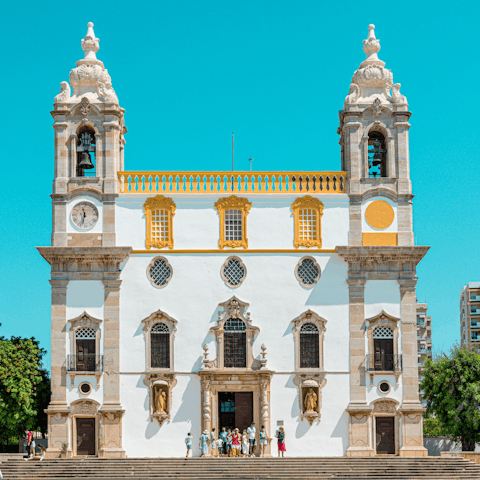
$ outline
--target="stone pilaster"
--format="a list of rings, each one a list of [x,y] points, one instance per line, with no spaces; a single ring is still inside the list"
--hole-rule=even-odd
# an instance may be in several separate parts
[[[356,246],[362,246],[362,201],[360,197],[354,196],[350,196],[349,214],[350,226],[348,236],[349,245]]]
[[[69,281],[62,279],[49,280],[52,287],[51,326],[51,396],[50,403],[46,411],[48,418],[48,431],[49,439],[52,439],[47,450],[47,458],[57,457],[65,450],[63,445],[67,445],[66,453],[71,455],[70,433],[69,426],[69,415],[71,411],[67,404],[66,351],[67,338],[66,329],[66,304],[67,288]]]
[[[410,194],[407,200],[399,200],[397,209],[398,215],[398,246],[414,246],[413,224],[412,207],[412,202]]]
[[[51,240],[52,246],[56,246],[61,247],[67,246],[67,241],[66,222],[68,221],[67,216],[67,202],[62,199],[54,198],[52,204],[52,231]]]
[[[103,225],[102,246],[111,247],[116,245],[115,220],[115,199],[110,200],[103,200]]]

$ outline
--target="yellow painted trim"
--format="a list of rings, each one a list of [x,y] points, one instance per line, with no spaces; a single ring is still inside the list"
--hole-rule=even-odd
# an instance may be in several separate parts
[[[365,212],[365,218],[368,224],[373,228],[377,229],[382,230],[389,227],[393,223],[395,216],[394,210],[390,204],[382,200],[378,200],[371,203],[367,208]]]
[[[149,249],[153,247],[159,249],[167,247],[172,250],[174,246],[173,231],[173,217],[175,214],[176,206],[172,199],[161,195],[155,195],[157,196],[148,198],[144,204],[143,208],[146,218],[146,248]],[[159,242],[153,242],[152,237],[151,225],[152,219],[152,211],[157,209],[163,210],[167,211],[168,217],[168,236],[166,240]]]
[[[362,245],[367,246],[398,246],[398,233],[362,233]]]
[[[297,198],[292,204],[291,209],[294,216],[294,244],[295,248],[304,247],[310,248],[315,247],[321,249],[322,245],[321,224],[322,215],[323,215],[324,206],[322,202],[316,198],[311,197],[310,195],[305,195],[307,196]],[[300,212],[305,209],[313,209],[316,213],[316,238],[306,240],[304,239],[300,239],[300,231],[299,222]]]
[[[154,193],[173,194],[177,193],[188,194],[296,194],[308,193],[313,194],[345,193],[345,186],[348,172],[342,171],[321,172],[313,171],[259,171],[255,172],[243,171],[215,171],[211,172],[203,171],[174,171],[170,172],[140,171],[121,171],[117,172],[120,185],[120,193],[137,194]]]
[[[131,254],[154,254],[158,253],[167,254],[208,254],[212,253],[216,254],[221,253],[229,255],[236,250],[214,249],[174,249],[172,250],[132,250]],[[242,252],[246,254],[251,253],[306,253],[310,254],[315,253],[336,253],[335,249],[260,249],[248,249]]]
[[[246,198],[233,195],[230,196],[219,199],[214,205],[219,214],[220,220],[220,232],[219,245],[220,249],[224,249],[225,247],[232,248],[240,248],[248,249],[247,226],[247,217],[252,205]],[[242,240],[225,240],[225,211],[231,209],[241,210],[242,214]]]

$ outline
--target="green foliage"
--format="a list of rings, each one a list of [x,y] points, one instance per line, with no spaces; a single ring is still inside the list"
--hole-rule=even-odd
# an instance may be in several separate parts
[[[449,356],[438,357],[433,361],[428,359],[424,367],[424,377],[419,388],[424,392],[423,396],[427,401],[427,419],[428,427],[445,435],[451,436],[453,440],[462,442],[462,450],[467,451],[473,451],[476,443],[480,441],[480,354],[465,347],[454,346]],[[433,415],[436,420],[431,420]]]
[[[425,437],[437,437],[445,435],[443,427],[438,418],[434,417],[426,417],[424,420],[423,432]]]
[[[43,410],[48,402],[50,391],[50,383],[47,372],[41,368],[41,360],[45,352],[33,338],[27,339],[12,337],[9,341],[0,336],[0,434],[3,438],[22,435],[25,429],[35,429],[46,430],[46,422]]]

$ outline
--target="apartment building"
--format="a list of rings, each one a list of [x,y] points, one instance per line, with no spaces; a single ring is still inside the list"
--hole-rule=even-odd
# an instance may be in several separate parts
[[[480,282],[470,282],[462,288],[460,298],[460,316],[461,338],[461,345],[474,346],[477,348],[480,346]]]
[[[419,374],[419,383],[423,378],[423,367],[427,359],[432,357],[432,335],[431,316],[427,315],[427,303],[418,303],[418,300],[416,306],[417,330],[417,349]],[[426,404],[422,397],[422,393],[420,390],[420,396],[422,404],[425,408]]]

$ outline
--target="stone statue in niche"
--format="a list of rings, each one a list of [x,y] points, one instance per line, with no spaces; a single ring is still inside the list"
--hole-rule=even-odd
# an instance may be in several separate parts
[[[155,409],[154,413],[157,414],[167,414],[167,396],[165,391],[159,386],[155,389]]]
[[[309,388],[309,389],[305,396],[304,403],[305,413],[308,414],[316,414],[317,404],[318,395],[314,392],[313,388]]]

